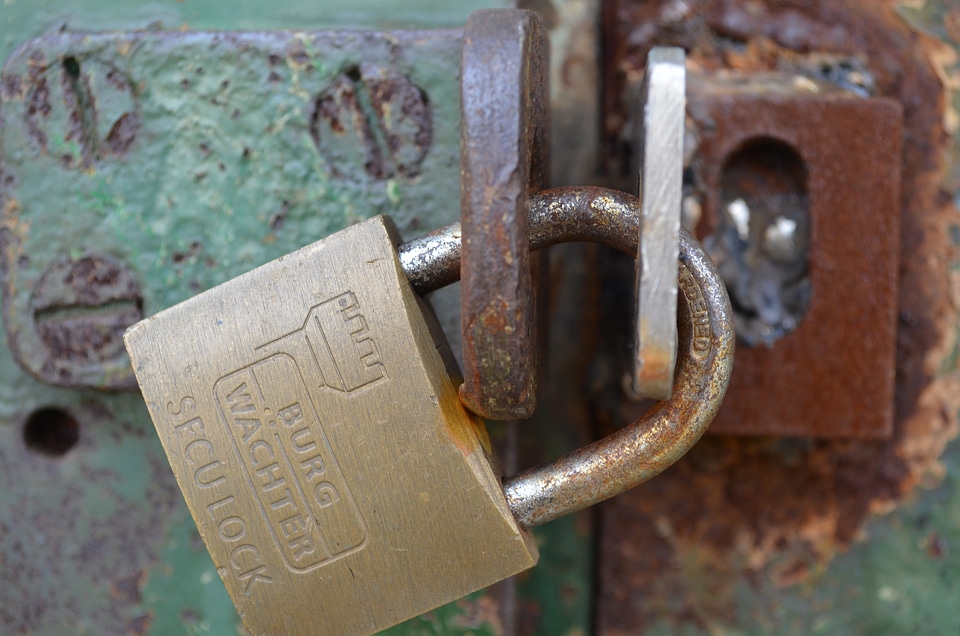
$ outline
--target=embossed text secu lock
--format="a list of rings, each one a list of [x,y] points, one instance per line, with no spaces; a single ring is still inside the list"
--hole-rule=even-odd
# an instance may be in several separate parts
[[[146,403],[191,513],[250,634],[370,634],[535,565],[538,551],[526,529],[631,488],[674,462],[699,438],[715,413],[728,382],[733,345],[729,303],[718,273],[690,235],[681,236],[679,325],[681,353],[673,399],[660,403],[638,423],[550,465],[502,482],[482,423],[458,401],[455,366],[418,293],[457,277],[458,226],[402,246],[391,221],[381,216],[347,229],[261,267],[134,325],[125,338]],[[600,188],[541,192],[530,199],[531,249],[566,240],[594,240],[636,253],[638,202],[631,196]]]

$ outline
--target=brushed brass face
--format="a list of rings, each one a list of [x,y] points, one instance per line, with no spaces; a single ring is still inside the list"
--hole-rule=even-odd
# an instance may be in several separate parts
[[[535,565],[538,554],[530,535],[518,527],[508,509],[482,423],[462,408],[443,341],[400,269],[396,254],[398,237],[392,223],[381,217],[359,224],[263,266],[131,327],[125,338],[141,390],[192,515],[250,634],[370,634]]]

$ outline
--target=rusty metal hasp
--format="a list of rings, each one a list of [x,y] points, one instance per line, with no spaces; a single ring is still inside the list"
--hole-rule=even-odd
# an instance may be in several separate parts
[[[465,27],[461,71],[461,221],[463,236],[461,303],[464,375],[459,397],[470,410],[488,419],[512,420],[530,417],[536,408],[539,370],[537,309],[547,290],[536,284],[546,267],[541,255],[528,254],[527,195],[545,185],[548,162],[548,50],[545,28],[533,12],[504,9],[473,12]]]

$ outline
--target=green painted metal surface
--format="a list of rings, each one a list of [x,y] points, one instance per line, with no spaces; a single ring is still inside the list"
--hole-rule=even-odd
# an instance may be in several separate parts
[[[456,2],[441,0],[419,0],[415,3],[379,2],[375,0],[324,0],[320,2],[307,2],[303,0],[279,0],[267,3],[256,0],[232,0],[228,2],[211,2],[207,0],[160,0],[123,2],[119,0],[5,0],[0,7],[0,51],[4,60],[18,46],[30,38],[59,31],[168,30],[278,30],[282,29],[327,30],[334,29],[461,28],[472,11],[482,8],[511,5],[507,0],[460,0]]]
[[[148,315],[359,220],[381,213],[391,214],[406,237],[444,224],[457,216],[459,135],[458,32],[435,31],[424,33],[314,35],[299,33],[222,35],[143,32],[131,35],[57,35],[35,40],[14,54],[6,64],[2,147],[6,185],[4,315],[11,344],[37,373],[45,351],[31,304],[36,305],[35,286],[52,264],[64,257],[97,254],[116,260],[139,280],[144,311]],[[405,121],[393,122],[397,151],[390,154],[386,141],[371,151],[374,110],[335,94],[336,90],[358,91],[384,73],[396,75],[381,82],[381,90],[422,92],[427,102]],[[71,59],[97,107],[79,115],[65,106]],[[96,386],[130,370],[123,353],[103,362]],[[129,118],[128,131],[111,145],[108,133],[123,125],[121,118]],[[91,131],[71,129],[71,121],[89,118]],[[69,218],[70,241],[65,243],[63,219]],[[404,104],[387,102],[382,110],[399,110]],[[362,71],[375,77],[350,78]]]
[[[28,312],[30,290],[50,262],[91,252],[108,254],[136,273],[148,314],[357,220],[380,212],[393,215],[409,236],[448,223],[458,217],[458,85],[459,43],[455,33],[420,38],[425,46],[409,57],[390,36],[377,37],[379,44],[346,34],[330,48],[305,33],[255,37],[242,51],[234,45],[211,46],[208,38],[183,34],[163,35],[155,29],[303,29],[461,26],[469,12],[491,2],[419,3],[417,10],[368,2],[313,3],[95,2],[30,2],[18,0],[0,6],[0,49],[5,60],[27,39],[64,30],[36,48],[51,66],[51,84],[59,80],[64,59],[72,56],[91,77],[100,117],[107,121],[135,108],[141,125],[127,152],[84,162],[82,143],[64,138],[69,117],[54,100],[45,153],[28,132],[22,100],[27,93],[7,92],[4,167],[17,181],[4,200],[16,209],[5,228],[20,261],[9,304]],[[36,634],[90,633],[231,634],[242,628],[179,495],[139,395],[50,387],[24,374],[5,347],[0,349],[0,591],[0,622],[4,632]],[[431,98],[432,140],[420,168],[427,177],[373,177],[364,171],[364,156],[349,142],[324,155],[309,133],[312,102],[343,70],[377,62],[406,75]],[[21,428],[31,413],[50,406],[71,414],[80,424],[78,445],[63,457],[50,457],[26,448]],[[394,630],[398,634],[491,633],[482,616],[471,618],[465,606],[456,604]],[[133,94],[108,95],[104,69],[119,69],[133,87]],[[151,28],[135,37],[75,38],[69,32]],[[289,57],[291,43],[299,43],[309,59]],[[339,171],[352,177],[337,178],[327,163],[333,153]],[[361,115],[372,116],[370,101],[360,104]]]
[[[112,0],[7,0],[0,8],[0,58],[9,62],[3,110],[3,174],[12,175],[4,190],[6,255],[13,259],[6,308],[16,334],[32,331],[32,291],[53,262],[98,254],[121,264],[138,282],[147,315],[358,220],[379,213],[391,214],[408,238],[455,220],[459,214],[459,45],[457,32],[405,37],[349,35],[317,38],[309,32],[326,29],[457,28],[476,8],[510,4],[487,0],[386,5],[365,1],[310,3],[299,1],[215,3],[190,0],[141,3]],[[61,388],[38,382],[19,367],[6,346],[0,350],[0,631],[27,634],[231,634],[243,629],[182,501],[138,393]],[[562,523],[543,530],[543,566],[525,588],[525,599],[547,606],[566,594],[533,630],[551,634],[558,623],[585,631],[589,615],[587,537]],[[421,161],[415,144],[388,149],[391,131],[407,142],[418,133],[404,120],[376,110],[369,81],[394,71],[429,97],[431,139]],[[492,634],[503,630],[497,599],[479,593],[390,630],[390,634]],[[63,457],[50,457],[26,446],[23,429],[31,414],[45,408],[59,409],[79,422],[79,442]],[[88,108],[81,135],[71,135],[64,81],[88,79]],[[358,90],[358,103],[346,103],[343,135],[332,135],[330,121],[313,121],[319,99],[343,108],[343,82]],[[36,66],[44,66],[51,113],[41,119],[29,113],[37,88]],[[455,336],[457,296],[449,293],[435,298],[441,320]],[[292,29],[297,33],[229,36],[216,43],[194,31]],[[386,155],[382,171],[368,171],[362,127]],[[116,122],[132,112],[137,124],[118,145],[107,139]],[[80,32],[139,30],[136,34],[76,35]],[[94,384],[123,368],[119,359]],[[107,79],[110,72],[119,73],[127,89]],[[41,347],[35,340],[25,348],[28,357]]]

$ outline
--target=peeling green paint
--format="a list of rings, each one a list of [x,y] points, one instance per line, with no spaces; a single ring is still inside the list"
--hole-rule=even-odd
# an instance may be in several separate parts
[[[498,3],[489,1],[419,3],[417,9],[356,0],[321,4],[290,0],[220,3],[168,0],[146,3],[111,0],[6,0],[0,7],[0,51],[4,59],[31,37],[65,32],[148,29],[138,46],[96,47],[117,40],[88,38],[78,62],[102,76],[96,65],[104,59],[139,78],[135,90],[144,126],[125,160],[98,162],[77,171],[46,160],[50,155],[80,157],[85,148],[61,133],[50,134],[46,157],[23,136],[22,118],[6,129],[7,160],[16,163],[19,212],[16,226],[33,277],[59,255],[78,257],[91,250],[116,254],[131,265],[142,279],[150,313],[357,220],[383,211],[393,214],[410,236],[447,223],[459,216],[458,45],[450,38],[401,64],[431,96],[435,123],[433,143],[420,180],[358,178],[341,187],[333,184],[306,129],[309,103],[352,54],[355,61],[370,61],[371,52],[311,50],[312,74],[285,57],[278,71],[282,90],[266,90],[255,69],[265,67],[254,51],[205,50],[199,38],[190,46],[165,49],[157,29],[215,29],[460,27],[473,9]],[[236,613],[184,507],[139,394],[61,389],[38,383],[20,369],[5,346],[0,346],[0,577],[2,631],[29,634],[175,633],[242,634]],[[25,448],[21,428],[30,413],[45,406],[69,411],[80,423],[80,443],[63,458],[42,457]],[[392,631],[397,634],[489,634],[492,628],[464,604],[453,604]],[[123,111],[125,104],[104,98],[96,105],[104,119]],[[220,100],[242,111],[236,120]],[[386,60],[392,46],[385,40],[380,54]],[[29,296],[29,282],[13,290]]]
[[[141,276],[149,314],[358,220],[380,213],[390,213],[406,236],[441,225],[457,215],[458,181],[458,81],[447,60],[459,54],[459,40],[453,35],[419,40],[404,48],[399,60],[390,37],[339,37],[327,42],[310,40],[322,52],[306,52],[316,71],[307,74],[288,66],[270,67],[269,56],[288,57],[285,49],[300,37],[239,37],[238,41],[213,45],[206,38],[177,35],[142,34],[130,39],[116,37],[56,38],[41,45],[56,72],[57,60],[73,54],[81,58],[81,68],[94,61],[120,69],[138,89],[140,128],[128,154],[104,159],[84,171],[60,165],[60,147],[41,152],[23,121],[28,95],[21,94],[7,100],[4,107],[6,168],[18,181],[9,194],[18,204],[17,218],[30,222],[17,250],[30,255],[29,269],[17,271],[17,311],[27,306],[33,279],[62,251],[62,227],[53,221],[69,212],[75,236],[70,249],[109,254],[132,266]],[[335,177],[308,134],[313,100],[343,69],[359,62],[391,65],[431,96],[434,138],[422,165],[422,177],[384,181],[366,175],[359,154],[338,156],[341,178]],[[24,52],[7,66],[7,76],[26,77],[28,54]],[[189,284],[168,286],[170,273]],[[264,85],[268,73],[279,75],[272,85]]]
[[[518,596],[522,601],[537,607],[538,622],[535,634],[571,636],[584,633],[590,622],[593,586],[590,575],[593,565],[591,519],[590,511],[559,519],[534,531],[541,553],[541,562],[534,568],[519,576]]]
[[[498,636],[498,631],[492,622],[485,620],[485,616],[470,612],[467,608],[474,604],[481,603],[483,599],[483,592],[476,592],[460,600],[442,607],[390,629],[381,633],[391,636],[444,636],[450,634],[461,634],[473,636]]]

